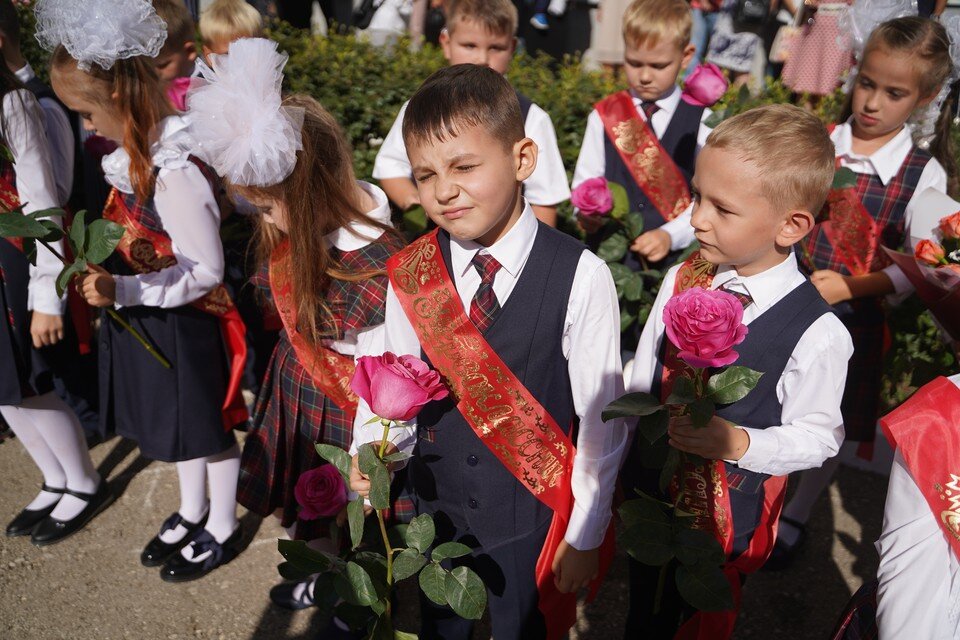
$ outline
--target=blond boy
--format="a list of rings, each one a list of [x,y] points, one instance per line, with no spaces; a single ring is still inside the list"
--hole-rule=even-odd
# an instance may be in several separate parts
[[[238,39],[261,37],[263,29],[262,17],[256,9],[244,0],[215,0],[200,14],[199,25],[203,55],[208,61],[211,54],[226,54],[231,42]]]

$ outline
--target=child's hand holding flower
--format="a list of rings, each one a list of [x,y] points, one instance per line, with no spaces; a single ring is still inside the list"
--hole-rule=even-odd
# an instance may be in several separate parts
[[[668,429],[669,444],[678,450],[697,455],[707,459],[722,460],[739,460],[747,451],[750,441],[749,436],[746,431],[719,417],[713,416],[703,428],[695,428],[691,415],[671,417]]]
[[[92,307],[110,307],[116,302],[116,282],[113,276],[100,266],[88,263],[87,274],[82,277],[77,285],[78,291]]]

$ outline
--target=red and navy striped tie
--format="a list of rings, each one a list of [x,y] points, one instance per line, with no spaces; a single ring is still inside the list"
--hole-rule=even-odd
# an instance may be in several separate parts
[[[501,267],[500,263],[492,256],[488,254],[482,254],[478,252],[471,261],[481,278],[481,283],[471,303],[469,317],[481,334],[489,327],[500,308],[500,304],[493,289],[493,284],[496,273]]]

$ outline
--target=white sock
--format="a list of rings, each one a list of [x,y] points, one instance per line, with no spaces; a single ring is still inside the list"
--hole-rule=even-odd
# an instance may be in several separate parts
[[[207,458],[207,473],[210,489],[210,512],[205,528],[221,544],[227,540],[234,532],[239,524],[236,515],[236,496],[241,458],[239,446],[235,443],[231,448],[219,454]]]
[[[0,406],[0,413],[11,429],[15,434],[42,473],[44,483],[54,488],[64,488],[66,484],[66,478],[62,467],[54,454],[27,415],[16,406]],[[49,493],[41,490],[34,500],[27,505],[25,509],[37,511],[44,509],[56,504],[62,494]]]
[[[315,602],[314,595],[314,587],[316,583],[316,577],[320,574],[315,574],[309,578],[301,581],[295,585],[292,595],[294,600],[299,600],[303,598],[305,591],[307,599],[311,602]]]
[[[206,458],[197,458],[176,463],[180,488],[180,506],[178,511],[182,518],[191,523],[199,522],[209,507],[206,495]],[[187,533],[187,529],[183,525],[179,525],[175,528],[164,532],[159,535],[160,539],[167,544],[173,544],[182,540]]]
[[[548,12],[552,15],[557,16],[561,16],[565,13],[567,5],[567,0],[551,0],[548,7]]]
[[[67,488],[81,493],[92,494],[98,489],[101,479],[94,467],[88,451],[84,434],[76,416],[63,400],[51,392],[46,394],[25,399],[19,409],[33,424],[59,463],[65,475]],[[75,517],[88,505],[89,501],[68,494],[62,496],[50,517],[67,522]]]

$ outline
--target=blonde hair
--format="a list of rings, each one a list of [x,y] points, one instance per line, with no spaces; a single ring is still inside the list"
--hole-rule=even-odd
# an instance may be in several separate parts
[[[674,42],[681,50],[691,42],[692,22],[691,11],[686,0],[635,0],[627,7],[622,20],[622,32],[625,44],[631,47],[654,45],[665,40]]]
[[[706,146],[726,150],[737,155],[740,159],[752,162],[759,170],[762,192],[779,212],[800,209],[816,214],[822,207],[832,183],[835,170],[835,148],[825,128],[819,119],[799,107],[785,104],[773,104],[754,108],[724,121],[713,130],[707,139]]]
[[[208,46],[220,43],[228,43],[242,37],[260,37],[263,29],[262,18],[259,12],[251,5],[244,0],[216,0],[200,14],[199,27],[200,33],[203,44]]]
[[[186,43],[194,41],[196,36],[196,28],[193,18],[183,0],[153,0],[152,4],[157,14],[167,23],[167,38],[162,48],[162,52],[181,49]]]
[[[449,0],[446,4],[446,29],[451,35],[460,21],[469,20],[479,23],[488,31],[496,35],[507,35],[512,37],[516,34],[518,26],[518,12],[516,6],[509,0]]]

